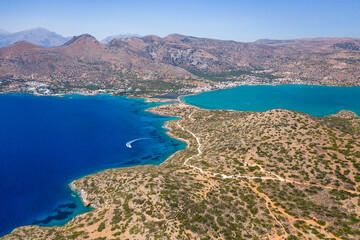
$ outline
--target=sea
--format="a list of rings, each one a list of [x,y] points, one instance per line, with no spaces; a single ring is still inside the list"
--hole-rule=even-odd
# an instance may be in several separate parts
[[[23,94],[2,94],[0,98],[0,237],[11,232],[14,228],[25,225],[35,224],[43,226],[59,226],[63,225],[77,215],[92,210],[84,206],[78,195],[69,188],[68,184],[74,180],[110,168],[125,167],[146,164],[158,165],[168,158],[173,153],[186,147],[185,143],[169,137],[163,127],[164,122],[175,118],[160,116],[144,111],[161,103],[146,103],[141,99],[130,99],[123,97],[104,95],[93,96],[67,95],[62,97],[48,96],[38,96]]]
[[[360,87],[342,87],[324,86],[302,85],[257,85],[251,86],[245,85],[234,88],[201,93],[201,94],[183,97],[183,101],[189,104],[208,109],[222,109],[244,111],[265,111],[273,109],[285,109],[303,112],[318,117],[331,115],[343,110],[349,110],[354,112],[360,117]]]
[[[143,164],[160,164],[172,154],[186,147],[185,143],[169,137],[163,127],[164,122],[175,118],[155,115],[144,110],[162,103],[146,103],[141,99],[131,99],[106,95],[91,96],[69,95],[62,97],[49,97],[20,94],[0,94],[0,236],[10,233],[16,227],[32,224],[44,226],[62,226],[76,215],[92,210],[83,205],[78,195],[69,188],[68,184],[75,179],[110,168],[133,166]],[[281,85],[279,86],[241,86],[236,88],[203,93],[181,98],[187,103],[207,109],[228,109],[244,111],[263,111],[280,108],[300,111],[316,116],[324,116],[336,113],[341,110],[351,110],[360,116],[360,87],[334,87],[299,85]]]

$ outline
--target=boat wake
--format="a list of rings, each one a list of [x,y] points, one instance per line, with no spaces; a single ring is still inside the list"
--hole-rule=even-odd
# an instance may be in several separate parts
[[[141,140],[148,139],[150,138],[137,138],[139,139],[135,139],[130,141],[126,143],[126,145],[128,148],[132,148],[131,144],[134,142]]]

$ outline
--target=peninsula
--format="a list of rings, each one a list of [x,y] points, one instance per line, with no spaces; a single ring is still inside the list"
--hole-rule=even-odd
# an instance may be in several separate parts
[[[221,110],[207,110],[180,103],[176,103],[150,108],[151,112],[181,118],[165,123],[170,135],[187,143],[187,149],[177,152],[159,166],[146,165],[108,170],[76,180],[70,185],[79,192],[84,202],[94,207],[92,211],[78,216],[62,227],[50,227],[26,226],[18,228],[1,239],[186,239],[356,239],[360,237],[359,223],[360,219],[360,118],[351,112],[345,111],[326,117],[316,117],[303,113],[279,109],[263,112],[245,112]]]

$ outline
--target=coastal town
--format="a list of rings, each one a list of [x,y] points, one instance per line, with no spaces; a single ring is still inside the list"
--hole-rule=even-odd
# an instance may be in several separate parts
[[[92,89],[80,85],[80,86],[69,87],[65,88],[58,84],[37,81],[33,80],[25,81],[14,81],[10,84],[1,88],[1,81],[0,84],[0,88],[3,93],[27,93],[42,96],[57,96],[75,94],[90,96],[102,94],[123,95],[131,95],[135,96],[142,95],[148,96],[149,95],[155,95],[171,93],[184,94],[192,94],[237,87],[244,85],[268,85],[291,84],[305,84],[310,82],[303,81],[299,79],[285,78],[269,79],[253,76],[246,75],[244,76],[235,78],[235,77],[230,80],[216,82],[212,81],[208,81],[200,86],[189,86],[181,88],[181,83],[175,88],[171,89],[151,89],[145,87],[147,83],[141,84],[141,83],[134,86],[132,84],[120,85],[117,87],[98,86]]]

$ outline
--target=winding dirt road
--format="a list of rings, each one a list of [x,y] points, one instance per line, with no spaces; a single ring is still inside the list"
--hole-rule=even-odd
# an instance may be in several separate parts
[[[260,171],[275,176],[273,177],[257,177],[241,175],[229,175],[207,171],[205,171],[201,168],[195,166],[188,163],[190,160],[200,156],[202,153],[201,149],[202,145],[199,137],[189,130],[180,125],[180,121],[178,121],[177,126],[184,131],[192,135],[196,140],[198,146],[197,149],[197,154],[187,158],[182,164],[194,170],[198,171],[202,174],[214,176],[220,175],[222,179],[230,178],[234,179],[235,178],[252,179],[273,180],[283,182],[287,182],[302,185],[313,186],[336,190],[345,191],[356,194],[360,194],[358,192],[340,188],[336,188],[314,184],[306,182],[299,182],[285,179],[272,172],[267,171],[263,169],[261,165],[255,164],[245,164],[248,166],[254,167],[256,166],[260,168]],[[297,220],[301,220],[315,226],[320,229],[326,235],[334,239],[339,239],[332,234],[325,230],[325,227],[320,225],[316,221],[307,219],[298,219],[288,214],[287,214],[285,210],[275,205],[268,196],[264,193],[260,192],[249,184],[245,183],[256,193],[261,197],[264,198],[267,203],[267,209],[269,210],[270,214],[279,225],[284,233],[285,235],[277,236],[273,239],[285,239],[288,235],[283,224],[279,220],[274,211],[277,211],[284,215],[292,224]],[[197,111],[195,110],[188,116],[190,120],[195,121],[191,116]],[[294,227],[295,229],[305,235],[309,235]],[[188,144],[191,145],[190,141]]]

